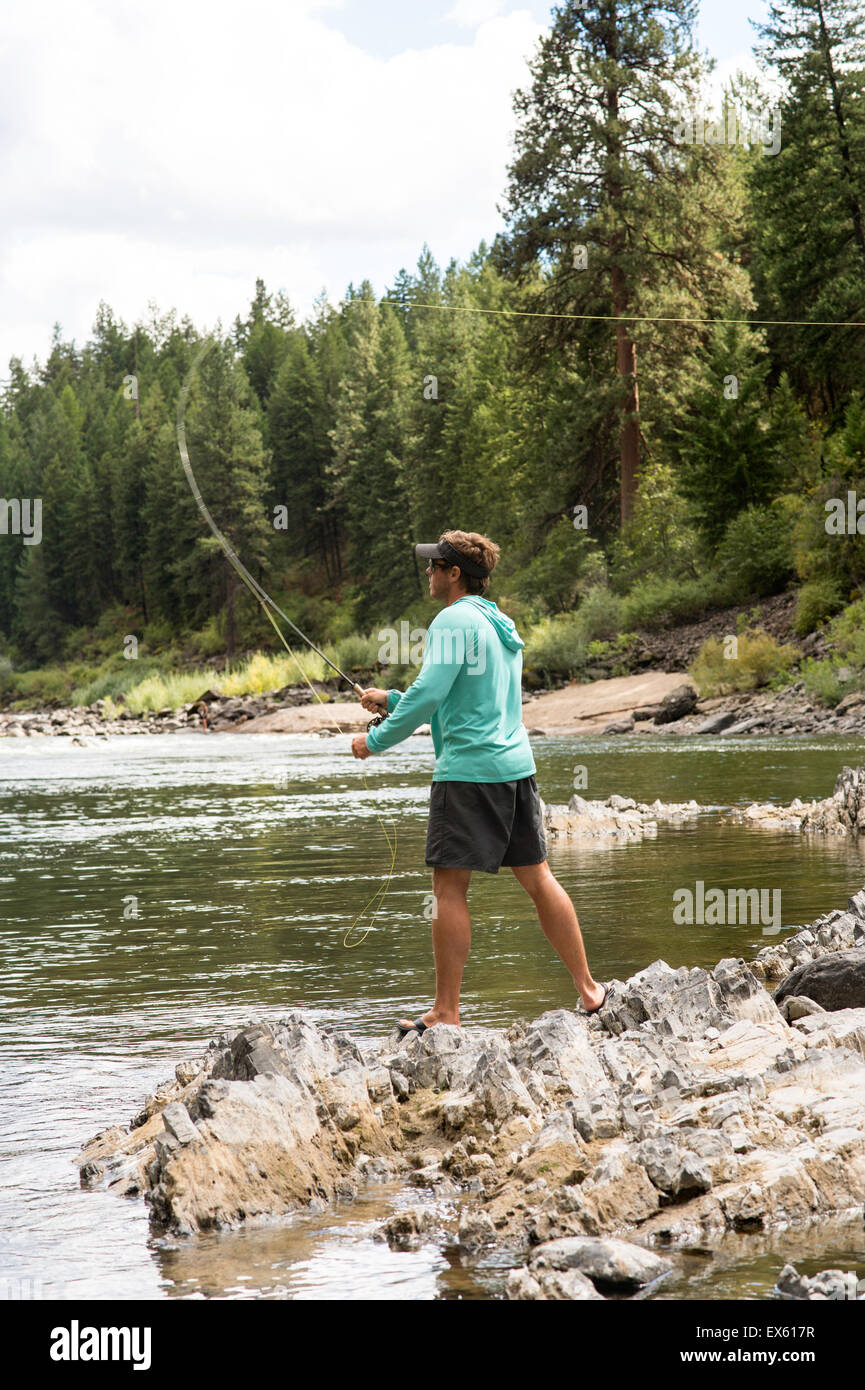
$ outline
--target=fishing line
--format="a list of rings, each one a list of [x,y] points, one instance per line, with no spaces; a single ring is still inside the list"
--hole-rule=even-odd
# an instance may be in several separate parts
[[[865,327],[865,321],[800,321],[771,319],[761,320],[737,318],[684,317],[666,316],[585,314],[486,308],[482,307],[447,304],[419,303],[406,303],[402,301],[383,299],[379,304],[407,311],[422,309],[482,314],[585,321],[598,321],[620,323],[625,325],[636,322],[698,324],[725,324],[758,326],[832,327],[836,328]],[[338,301],[343,308],[371,301],[357,300]]]
[[[302,665],[275,620],[271,609],[279,615],[313,651],[360,695],[363,689],[348,676],[315,645],[280,608],[243,564],[215,522],[201,494],[190,463],[186,439],[185,412],[192,381],[203,359],[215,345],[216,339],[210,338],[195,357],[180,393],[177,414],[177,437],[181,463],[197,505],[232,566],[259,603],[286,651],[295,663],[314,697],[322,704],[326,703],[311,683]],[[391,882],[395,863],[397,843],[396,822],[393,823],[393,842],[383,820],[377,815],[391,854],[391,862],[381,886],[351,923],[342,942],[347,949],[361,944],[374,925]],[[349,937],[377,898],[379,901],[367,927],[359,941],[350,944]],[[371,792],[362,768],[361,774],[365,790]],[[350,732],[340,728],[338,721],[333,720],[337,733]]]

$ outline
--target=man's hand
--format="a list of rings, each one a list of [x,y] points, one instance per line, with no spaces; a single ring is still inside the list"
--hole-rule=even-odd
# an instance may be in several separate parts
[[[373,712],[381,712],[387,710],[387,691],[375,688],[364,689],[360,697],[362,706],[366,710]]]
[[[372,755],[366,743],[366,735],[357,735],[352,739],[351,750],[354,757],[362,760]]]

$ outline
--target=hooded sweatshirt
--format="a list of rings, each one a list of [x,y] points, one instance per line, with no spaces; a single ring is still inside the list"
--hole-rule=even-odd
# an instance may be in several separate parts
[[[499,610],[495,602],[476,596],[465,596],[442,610],[430,624],[420,674],[405,693],[388,690],[388,719],[367,732],[366,743],[372,753],[380,753],[407,738],[421,723],[430,722],[436,760],[432,781],[504,782],[528,777],[536,771],[528,736],[522,721],[521,679],[523,642],[517,633],[513,620]]]

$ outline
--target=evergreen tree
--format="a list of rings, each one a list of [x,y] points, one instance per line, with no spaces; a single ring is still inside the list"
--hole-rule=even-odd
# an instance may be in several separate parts
[[[843,0],[772,0],[768,22],[756,26],[763,40],[757,52],[766,72],[780,77],[780,146],[774,154],[755,155],[750,173],[755,223],[755,276],[761,302],[761,317],[822,322],[865,321],[865,12]],[[848,392],[861,381],[865,364],[865,328],[774,327],[770,341],[800,390],[809,394],[811,408],[834,415],[842,410]]]
[[[348,560],[357,588],[356,617],[363,624],[381,614],[385,603],[392,615],[413,598],[424,596],[414,555],[405,463],[408,439],[410,368],[405,338],[395,309],[376,304],[368,281],[357,292],[351,286],[345,310],[347,347],[345,375],[337,402],[333,431],[334,458],[329,470],[333,481],[333,503],[343,510],[349,538]]]
[[[622,521],[630,516],[636,494],[641,438],[637,348],[640,330],[634,316],[677,311],[659,303],[679,302],[678,315],[705,313],[707,305],[731,294],[736,273],[723,253],[713,254],[726,219],[717,176],[719,152],[707,146],[688,145],[681,105],[696,105],[701,65],[691,46],[696,0],[599,0],[588,8],[578,0],[569,0],[554,12],[554,23],[531,66],[532,85],[515,96],[519,123],[505,211],[509,230],[496,244],[497,260],[508,273],[520,276],[530,292],[526,308],[578,317],[537,321],[528,338],[533,365],[552,351],[572,351],[568,367],[578,367],[573,350],[578,344],[582,371],[596,380],[606,397],[603,410],[617,414]],[[579,315],[615,315],[615,378],[609,373],[611,326],[579,321]],[[674,352],[676,340],[668,327],[664,351]]]

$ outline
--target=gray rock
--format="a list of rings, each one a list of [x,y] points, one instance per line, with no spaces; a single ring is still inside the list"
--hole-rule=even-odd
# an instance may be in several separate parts
[[[663,698],[659,712],[655,715],[655,723],[661,725],[675,722],[693,712],[696,707],[698,696],[695,687],[690,684],[684,683],[671,691]]]
[[[782,1269],[772,1293],[779,1299],[788,1301],[793,1300],[851,1300],[863,1301],[865,1293],[859,1293],[859,1282],[855,1271],[843,1271],[836,1269],[824,1270],[811,1277],[800,1276],[793,1265],[788,1264]]]
[[[672,1268],[671,1262],[666,1258],[633,1243],[618,1239],[575,1236],[553,1240],[539,1245],[532,1253],[529,1264],[529,1271],[536,1280],[540,1271],[551,1269],[560,1270],[575,1269],[590,1278],[596,1287],[614,1288],[620,1290],[641,1288],[668,1273]]]
[[[721,731],[721,737],[734,737],[752,731],[765,724],[765,720],[758,717],[751,717],[728,725],[728,726]]]
[[[786,1021],[791,1023],[798,1019],[817,1013],[827,1012],[813,1000],[803,995],[788,995],[783,1000],[780,1006],[781,1015]]]
[[[633,718],[612,721],[601,730],[602,735],[616,735],[627,734],[633,732],[634,724]]]
[[[164,1107],[162,1114],[162,1119],[167,1131],[181,1144],[187,1144],[197,1139],[198,1133],[185,1105],[179,1102],[173,1102]]]
[[[828,1011],[865,1007],[865,947],[855,947],[849,950],[834,952],[799,966],[788,975],[776,989],[773,997],[778,1005],[788,997],[804,995]]]
[[[605,1301],[589,1278],[576,1269],[530,1271],[526,1268],[510,1271],[506,1285],[507,1300],[518,1301]]]
[[[422,1207],[406,1208],[395,1214],[373,1233],[373,1240],[387,1243],[390,1248],[396,1250],[415,1250],[425,1243],[430,1233],[436,1226],[436,1219],[429,1210]]]
[[[494,1242],[496,1234],[492,1221],[485,1213],[465,1211],[461,1215],[457,1232],[459,1244],[468,1249],[472,1249]]]
[[[737,719],[736,714],[730,711],[726,711],[708,717],[692,731],[697,735],[708,735],[720,733],[736,723]]]

